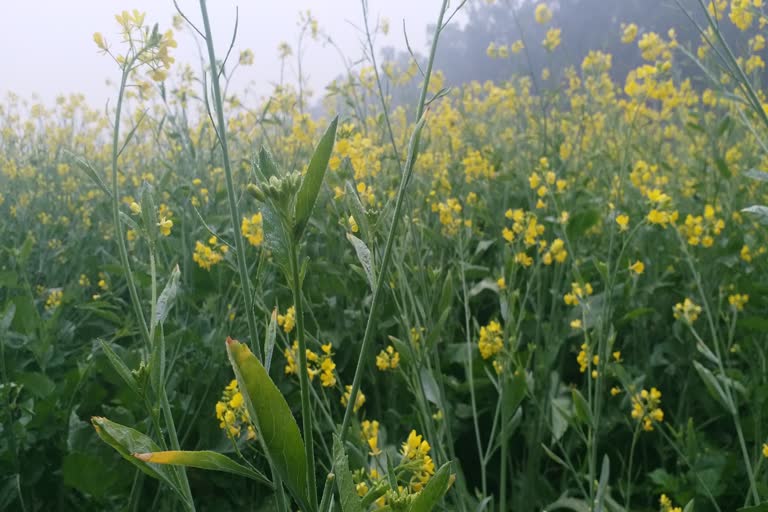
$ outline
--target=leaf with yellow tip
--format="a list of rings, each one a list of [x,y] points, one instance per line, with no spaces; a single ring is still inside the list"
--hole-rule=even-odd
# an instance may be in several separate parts
[[[103,441],[111,446],[124,458],[136,466],[145,473],[164,482],[177,492],[185,502],[186,498],[178,484],[173,468],[166,468],[136,458],[131,455],[136,452],[143,452],[160,451],[159,446],[149,437],[134,429],[111,421],[103,417],[92,417],[91,422],[98,435]]]
[[[184,466],[208,470],[227,472],[255,480],[270,486],[272,485],[265,475],[255,470],[240,464],[222,454],[212,451],[156,451],[158,452],[138,453],[134,453],[133,456],[142,461],[156,464]]]

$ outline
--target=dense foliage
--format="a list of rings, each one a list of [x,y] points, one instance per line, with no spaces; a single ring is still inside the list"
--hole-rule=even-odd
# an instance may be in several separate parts
[[[268,439],[279,434],[253,421],[258,393],[283,395],[306,438],[299,374],[307,370],[319,493],[331,468],[336,468],[340,497],[347,483],[374,510],[416,502],[430,481],[443,477],[452,484],[441,506],[449,510],[595,510],[663,510],[733,510],[768,499],[767,377],[768,289],[764,210],[752,205],[768,202],[764,113],[748,108],[745,85],[720,62],[723,45],[682,48],[675,31],[652,32],[627,20],[600,35],[621,46],[621,59],[601,51],[588,52],[578,66],[560,66],[570,36],[558,11],[541,4],[517,12],[535,38],[482,43],[488,67],[523,58],[522,50],[536,47],[536,73],[443,88],[458,67],[431,75],[423,126],[416,105],[389,106],[399,88],[412,96],[423,80],[419,65],[381,62],[380,76],[366,63],[332,85],[323,101],[327,112],[343,111],[338,123],[308,115],[306,89],[282,84],[261,104],[226,91],[222,104],[239,222],[233,225],[223,148],[206,110],[210,77],[185,66],[172,67],[173,35],[150,30],[137,12],[118,15],[123,30],[136,36],[128,52],[97,34],[96,45],[110,55],[142,54],[127,79],[120,138],[113,141],[113,120],[78,96],[61,97],[51,107],[10,95],[0,107],[0,510],[176,510],[186,496],[165,491],[187,480],[148,455],[176,439],[184,450],[214,450],[244,464],[226,473],[186,470],[192,497],[199,510],[273,510],[277,505],[261,474],[281,470]],[[754,83],[765,68],[762,1],[716,1],[711,16],[747,42],[739,62]],[[287,269],[277,240],[281,202],[327,166],[317,156],[326,142],[333,144],[319,196],[293,234],[302,259]],[[374,350],[363,357],[362,380],[344,449],[335,448],[392,223],[399,223],[379,307],[372,318]],[[400,217],[394,216],[403,168],[420,132],[420,146]],[[304,481],[289,471],[280,476],[299,505]],[[320,39],[323,30],[305,15],[302,36]],[[119,211],[112,209],[111,165],[115,156]],[[221,78],[253,63],[246,50]],[[239,249],[246,255],[248,286],[239,278]],[[695,87],[681,67],[705,69]],[[262,362],[248,370],[248,345]],[[639,63],[616,78],[628,55]],[[474,17],[509,12],[493,5]],[[246,304],[252,304],[256,324],[250,327]],[[280,57],[293,58],[286,44]]]

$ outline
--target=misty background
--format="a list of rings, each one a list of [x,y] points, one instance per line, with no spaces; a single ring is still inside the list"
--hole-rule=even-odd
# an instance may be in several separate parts
[[[669,28],[675,27],[680,45],[694,49],[699,43],[699,33],[674,0],[572,0],[544,1],[554,10],[554,18],[546,27],[535,23],[533,11],[538,2],[526,0],[469,0],[442,34],[435,67],[444,72],[448,86],[473,80],[502,82],[515,74],[531,74],[536,81],[545,67],[552,71],[552,85],[566,66],[579,64],[590,49],[597,49],[613,54],[613,76],[621,85],[628,71],[642,63],[636,44],[621,44],[622,23],[637,23],[641,33],[655,31],[665,36]],[[114,95],[115,87],[106,81],[118,77],[116,63],[99,52],[91,36],[100,31],[116,50],[120,44],[115,14],[128,8],[146,12],[148,23],[158,22],[162,31],[171,27],[175,8],[171,0],[30,0],[22,2],[4,2],[0,25],[0,99],[10,91],[30,100],[37,94],[43,103],[51,103],[59,94],[82,93],[92,106],[101,106]],[[259,97],[270,94],[282,71],[277,47],[285,41],[295,50],[285,69],[285,82],[297,82],[296,44],[299,32],[299,13],[310,9],[323,34],[330,35],[349,61],[359,61],[363,54],[362,11],[359,0],[286,0],[265,2],[228,0],[208,2],[218,55],[225,54],[234,27],[236,6],[241,20],[233,55],[250,48],[254,54],[254,64],[235,73],[230,92],[248,88]],[[411,58],[407,51],[402,27],[405,22],[411,47],[418,55],[426,54],[440,0],[369,0],[370,25],[387,19],[390,29],[388,35],[378,34],[375,43],[380,60],[394,60],[406,67]],[[325,86],[345,71],[337,49],[320,39],[305,41],[302,64],[305,81],[314,92],[314,101],[320,100]],[[175,34],[179,45],[172,53],[178,63],[187,63],[200,70],[199,47],[188,30]],[[503,60],[486,57],[489,42],[510,45],[520,38],[526,43],[526,51]],[[548,27],[562,28],[562,44],[551,54],[540,45]],[[746,48],[746,39],[727,21],[723,23],[727,36],[737,49]],[[194,21],[199,23],[199,6],[196,0],[179,0],[180,7]],[[681,55],[682,73],[694,76],[694,83],[704,83],[696,67]],[[699,9],[695,0],[679,0],[694,13]],[[461,2],[452,0],[452,9]]]

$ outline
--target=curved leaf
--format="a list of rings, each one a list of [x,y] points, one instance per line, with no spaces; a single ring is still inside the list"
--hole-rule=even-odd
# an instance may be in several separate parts
[[[303,510],[313,510],[309,504],[307,484],[307,464],[303,441],[297,424],[285,399],[269,376],[265,368],[247,346],[231,338],[226,339],[227,352],[250,415],[255,422],[273,466]]]
[[[338,119],[338,115],[333,120],[318,144],[310,161],[308,168],[296,197],[294,236],[298,241],[307,225],[316,201],[328,164],[334,144]]]
[[[363,512],[361,500],[357,493],[351,472],[350,473],[348,458],[342,443],[338,436],[334,435],[334,470],[340,499],[340,503],[342,512]]]
[[[136,430],[114,422],[102,417],[92,417],[91,421],[99,437],[105,442],[111,446],[124,458],[148,475],[164,482],[186,500],[175,478],[172,469],[145,462],[134,457],[132,453],[141,452],[149,452],[160,451],[160,447],[149,437]]]
[[[428,482],[422,491],[415,498],[408,509],[408,512],[431,512],[448,490],[452,482],[452,475],[450,469],[450,462],[443,465]]]

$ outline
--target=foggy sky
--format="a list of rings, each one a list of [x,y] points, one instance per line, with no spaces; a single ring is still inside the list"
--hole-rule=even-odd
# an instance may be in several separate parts
[[[37,93],[45,103],[51,103],[59,94],[84,93],[91,105],[100,106],[115,93],[115,86],[106,86],[105,79],[118,80],[119,74],[116,64],[107,56],[100,54],[92,38],[94,32],[101,32],[114,48],[119,48],[118,26],[113,15],[123,10],[138,9],[146,13],[146,23],[159,23],[161,30],[170,28],[175,9],[171,0],[3,0],[0,20],[0,102],[9,90],[27,99]],[[362,12],[359,0],[209,0],[208,7],[218,56],[222,57],[230,41],[235,15],[235,6],[239,7],[240,23],[234,54],[235,60],[241,49],[250,48],[255,54],[255,65],[238,70],[231,91],[241,90],[247,83],[256,82],[250,87],[260,95],[267,94],[271,89],[270,83],[279,81],[280,71],[277,47],[281,41],[289,42],[295,53],[299,12],[310,8],[321,29],[330,34],[348,57],[358,58],[362,53],[358,27],[362,26]],[[387,17],[390,23],[389,35],[376,40],[377,49],[388,45],[405,49],[401,20],[406,20],[409,40],[414,50],[425,53],[427,24],[434,24],[441,0],[369,0],[371,26],[378,17]],[[344,70],[336,49],[311,41],[307,45],[303,67],[316,98],[320,96],[324,85]],[[189,62],[199,71],[198,49],[187,30],[176,36],[179,47],[172,52],[178,62]],[[200,21],[198,1],[178,0],[180,7],[196,23]],[[288,82],[295,82],[295,59],[291,59],[291,68],[286,70]]]

